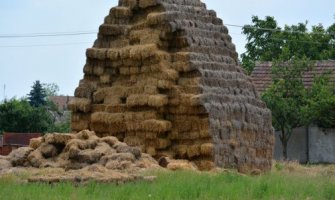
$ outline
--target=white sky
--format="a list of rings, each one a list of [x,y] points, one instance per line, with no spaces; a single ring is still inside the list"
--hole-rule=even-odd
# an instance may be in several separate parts
[[[90,35],[40,38],[0,38],[0,102],[5,97],[10,98],[15,96],[19,98],[28,94],[34,81],[39,80],[44,83],[57,83],[60,87],[60,93],[66,95],[73,95],[75,89],[83,75],[82,70],[85,63],[85,49],[91,47],[97,35]],[[0,0],[0,35],[53,32],[96,31],[111,8],[117,5],[117,0]],[[267,15],[274,16],[280,26],[287,24],[294,24],[308,20],[310,25],[321,23],[327,27],[335,22],[335,0],[236,0],[232,1],[222,0],[204,0],[208,8],[215,10],[220,18],[227,24],[245,25],[251,22],[251,16],[256,15],[262,18]],[[239,54],[244,52],[245,39],[240,28],[228,27]],[[77,43],[71,45],[23,47],[6,47],[9,46],[17,46],[49,44],[64,44],[67,43]],[[4,94],[4,84],[7,88]]]

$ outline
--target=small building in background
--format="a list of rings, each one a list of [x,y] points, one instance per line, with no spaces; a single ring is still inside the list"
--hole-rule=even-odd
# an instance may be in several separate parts
[[[301,163],[335,163],[335,129],[324,129],[314,126],[309,127],[302,127],[294,129],[291,138],[288,143],[287,154],[288,152],[288,159],[298,161]],[[335,91],[335,60],[327,60],[323,61],[316,61],[313,68],[303,74],[303,82],[305,87],[307,88],[312,86],[314,77],[319,76],[326,73],[330,73],[330,84],[333,85]],[[257,63],[254,70],[251,75],[252,80],[259,94],[262,94],[272,83],[271,73],[272,67],[272,62],[264,62],[262,63]],[[274,158],[277,160],[283,160],[282,151],[282,145],[279,136],[280,132],[278,130],[275,135],[275,145]]]
[[[251,75],[252,80],[254,85],[255,85],[256,89],[260,94],[264,92],[267,88],[269,88],[272,83],[271,70],[272,72],[272,62],[258,62],[260,63],[256,63],[256,65]],[[325,60],[323,61],[317,61],[316,60],[315,65],[312,69],[308,71],[303,74],[303,82],[305,86],[305,87],[309,87],[312,85],[314,76],[319,76],[326,73],[330,73],[330,83],[335,86],[335,60]]]
[[[22,147],[29,146],[30,139],[35,138],[41,137],[41,134],[39,133],[9,133],[5,132],[1,137],[0,150],[0,155],[7,155],[12,151],[18,148]]]
[[[71,99],[75,98],[71,96],[50,96],[49,99],[57,106],[60,111],[67,111],[68,109],[68,105],[71,100]]]

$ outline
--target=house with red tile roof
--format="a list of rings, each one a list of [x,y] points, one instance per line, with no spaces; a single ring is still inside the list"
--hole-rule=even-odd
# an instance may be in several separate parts
[[[303,74],[303,82],[305,86],[305,87],[309,87],[312,85],[314,76],[318,76],[327,73],[331,73],[331,77],[330,81],[334,86],[335,88],[335,60],[326,60],[322,61],[316,61],[315,65],[312,69],[308,71]],[[259,93],[263,93],[271,84],[272,82],[271,73],[272,63],[270,62],[264,62],[260,63],[257,63],[255,68],[251,75],[252,80],[256,88],[256,89]]]
[[[335,129],[325,129],[314,126],[302,127],[294,129],[288,144],[288,159],[298,161],[301,163],[335,163],[335,150],[334,146],[335,142]],[[330,83],[335,86],[335,60],[315,61],[315,66],[310,70],[303,74],[303,82],[306,87],[310,87],[313,82],[313,78],[326,73],[330,73]],[[257,63],[251,77],[256,89],[261,95],[272,83],[271,70],[272,72],[272,62],[263,62],[261,63]],[[279,132],[276,132],[274,158],[277,160],[282,160],[282,146],[279,137]]]

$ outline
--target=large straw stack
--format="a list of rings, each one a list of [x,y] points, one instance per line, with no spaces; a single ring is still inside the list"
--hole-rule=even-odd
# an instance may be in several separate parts
[[[210,169],[216,166],[230,168],[237,168],[242,172],[253,170],[270,170],[274,140],[270,112],[259,98],[252,83],[237,63],[237,53],[226,28],[214,11],[207,10],[205,4],[197,0],[120,0],[118,7],[112,8],[103,25],[100,26],[98,37],[93,47],[87,50],[87,62],[84,68],[84,76],[75,92],[75,97],[70,106],[73,112],[72,121],[72,130],[79,131],[89,128],[101,136],[116,136],[129,145],[141,147],[143,151],[157,158],[165,156],[194,161],[200,169]]]

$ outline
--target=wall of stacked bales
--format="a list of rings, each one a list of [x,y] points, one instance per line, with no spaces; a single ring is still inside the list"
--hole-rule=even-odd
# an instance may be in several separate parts
[[[119,0],[119,7],[113,7],[99,30],[98,38],[93,47],[87,50],[87,62],[84,68],[84,76],[75,92],[76,98],[69,104],[72,112],[72,129],[77,132],[86,129],[94,130],[99,136],[113,135],[132,146],[138,146],[156,158],[167,156],[179,159],[187,159],[195,162],[200,169],[210,169],[216,166],[238,168],[241,172],[255,169],[266,170],[270,169],[274,142],[270,112],[259,98],[251,81],[238,66],[236,52],[227,28],[223,24],[214,11],[207,10],[205,4],[197,0]]]

